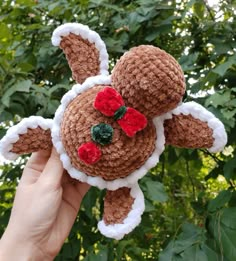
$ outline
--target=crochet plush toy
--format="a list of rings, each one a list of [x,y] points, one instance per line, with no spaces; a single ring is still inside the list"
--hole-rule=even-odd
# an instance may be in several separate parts
[[[126,234],[132,231],[140,222],[145,207],[143,194],[139,187],[138,182],[149,170],[157,164],[166,144],[187,148],[206,148],[211,152],[217,152],[223,149],[227,141],[226,133],[223,125],[215,116],[200,105],[194,102],[182,103],[182,98],[185,92],[185,82],[183,73],[180,66],[172,56],[157,47],[146,45],[135,47],[124,54],[116,64],[110,76],[108,70],[108,56],[105,45],[98,34],[84,25],[75,23],[70,23],[59,26],[53,33],[52,40],[53,45],[58,46],[64,51],[76,83],[63,97],[53,119],[46,119],[34,116],[24,119],[18,124],[9,129],[0,144],[2,154],[8,159],[13,160],[21,154],[28,153],[39,150],[47,150],[54,146],[59,154],[64,167],[71,177],[102,189],[107,189],[104,201],[104,208],[103,219],[98,223],[98,227],[102,234],[115,239],[120,239]]]

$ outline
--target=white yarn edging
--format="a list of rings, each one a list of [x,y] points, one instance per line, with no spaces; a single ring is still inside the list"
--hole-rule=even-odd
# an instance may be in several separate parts
[[[103,85],[107,85],[111,84],[111,80],[110,76],[99,75],[88,78],[82,85],[78,84],[74,85],[70,91],[64,95],[61,101],[61,104],[57,110],[55,116],[52,128],[52,141],[56,149],[59,154],[64,167],[67,170],[71,177],[87,183],[100,189],[106,188],[110,190],[115,190],[121,187],[130,187],[134,184],[148,172],[148,170],[155,166],[159,161],[159,157],[163,151],[165,142],[163,122],[165,121],[160,117],[156,117],[153,121],[156,128],[157,139],[155,145],[155,149],[151,156],[147,160],[140,168],[134,171],[128,176],[125,178],[121,178],[111,181],[107,181],[100,177],[95,177],[89,176],[75,168],[72,165],[69,157],[65,150],[60,137],[60,127],[64,112],[69,103],[79,94],[89,89],[96,85],[102,84]]]
[[[122,239],[125,235],[129,233],[137,226],[138,226],[141,221],[141,215],[143,214],[145,207],[143,194],[138,184],[137,183],[131,187],[130,195],[134,198],[134,202],[132,206],[132,208],[128,215],[123,221],[123,223],[119,224],[106,225],[104,221],[102,219],[98,224],[98,228],[100,231],[104,236],[118,240]]]
[[[183,103],[175,109],[169,113],[168,114],[170,119],[170,113],[176,115],[182,114],[187,115],[191,115],[195,118],[207,123],[210,128],[211,128],[213,132],[213,136],[214,140],[212,148],[208,148],[208,151],[214,153],[219,152],[223,150],[227,142],[227,136],[223,123],[218,119],[209,111],[199,104],[195,102],[191,102]]]
[[[80,35],[83,39],[87,40],[91,43],[95,44],[95,46],[99,52],[100,70],[100,74],[104,75],[108,75],[109,74],[108,69],[109,65],[108,60],[108,55],[105,43],[104,42],[101,38],[98,33],[92,30],[87,26],[82,24],[76,23],[67,23],[62,25],[61,25],[55,29],[52,35],[51,41],[54,46],[59,46],[63,36],[67,36],[71,33],[78,35]]]
[[[45,130],[50,129],[51,129],[52,125],[52,120],[50,119],[45,119],[40,116],[30,116],[32,117],[22,119],[18,124],[9,128],[5,136],[1,139],[0,144],[0,154],[2,154],[6,159],[10,160],[14,160],[21,155],[11,152],[12,147],[13,149],[13,144],[17,142],[20,138],[19,135],[27,133],[28,128],[33,129],[40,127]]]

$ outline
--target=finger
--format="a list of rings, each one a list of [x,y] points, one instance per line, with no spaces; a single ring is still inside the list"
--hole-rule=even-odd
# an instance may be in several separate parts
[[[51,185],[56,189],[60,187],[61,185],[61,181],[63,173],[63,167],[58,154],[55,149],[56,148],[53,148],[51,154],[39,179],[40,182],[45,183]]]
[[[64,184],[63,189],[63,199],[61,207],[59,213],[58,218],[59,220],[63,220],[63,226],[60,227],[61,233],[65,238],[66,238],[70,231],[73,225],[77,215],[83,198],[86,193],[90,187],[90,185],[75,180],[76,184],[72,183],[68,183]]]
[[[75,209],[76,213],[78,211],[83,198],[85,194],[86,194],[90,187],[91,186],[85,183],[82,183],[79,181],[74,180],[76,181],[72,183],[67,183],[63,185],[63,200],[67,202],[71,207]]]
[[[67,184],[74,183],[75,179],[71,178],[71,177],[65,169],[64,170],[62,177],[61,184],[63,186]]]
[[[43,151],[34,152],[30,157],[24,169],[21,179],[20,184],[27,185],[35,183],[38,179],[46,164],[50,156],[51,152],[50,150],[44,151],[46,150],[41,150]]]
[[[68,174],[69,173],[64,173],[62,179],[63,196],[63,200],[64,200],[69,204],[77,211],[79,208],[82,200],[84,196],[90,187],[91,186],[86,183],[83,183],[75,179],[71,178]]]
[[[78,181],[75,185],[75,187],[78,192],[80,196],[81,200],[81,202],[84,196],[87,192],[91,186],[89,184],[80,182]]]

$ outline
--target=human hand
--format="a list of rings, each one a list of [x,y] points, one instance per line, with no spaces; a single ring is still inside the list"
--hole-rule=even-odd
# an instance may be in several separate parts
[[[36,260],[53,260],[61,248],[70,231],[78,212],[82,200],[90,186],[73,179],[64,171],[59,156],[53,147],[52,152],[44,151],[33,153],[26,165],[21,179],[17,189],[10,219],[6,230],[0,241],[0,260],[6,261]]]

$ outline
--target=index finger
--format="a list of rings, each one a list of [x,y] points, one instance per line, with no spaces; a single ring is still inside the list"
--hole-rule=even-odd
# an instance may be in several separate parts
[[[55,185],[55,188],[59,188],[61,186],[61,182],[62,176],[64,170],[59,155],[56,151],[54,147],[53,148],[51,154],[40,177],[39,180],[40,180],[45,183],[50,184],[54,187]]]
[[[50,156],[51,152],[50,150],[44,151],[46,150],[40,150],[42,151],[35,152],[31,155],[23,171],[22,176],[20,182],[22,184],[32,184],[36,182],[41,174]]]

